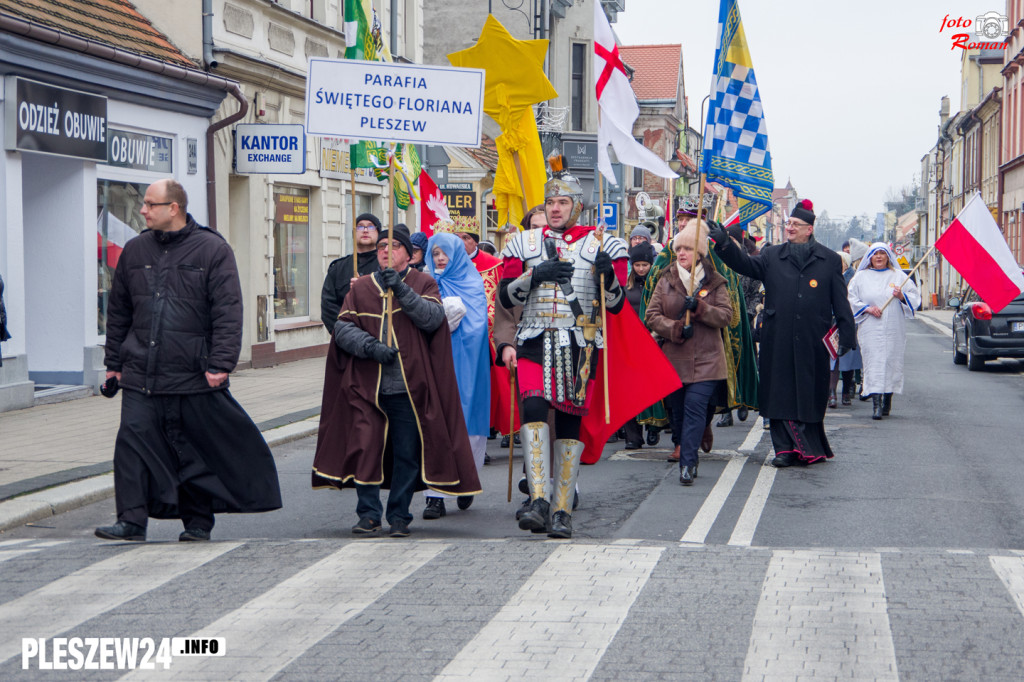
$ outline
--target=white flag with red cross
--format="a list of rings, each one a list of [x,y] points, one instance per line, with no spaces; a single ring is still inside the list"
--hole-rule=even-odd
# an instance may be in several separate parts
[[[644,169],[664,178],[678,178],[666,162],[633,138],[633,126],[639,114],[639,107],[624,68],[612,30],[600,2],[595,2],[594,46],[595,50],[594,72],[597,76],[596,91],[599,108],[598,143],[598,167],[603,176],[612,184],[616,182],[608,152],[608,144],[613,145],[619,162],[625,165]]]

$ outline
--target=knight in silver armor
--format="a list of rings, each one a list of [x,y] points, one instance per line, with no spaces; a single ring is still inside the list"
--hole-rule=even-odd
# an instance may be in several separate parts
[[[628,255],[625,240],[601,234],[592,227],[576,225],[583,208],[583,188],[573,176],[557,171],[545,186],[546,228],[527,230],[509,239],[503,251],[505,279],[500,283],[499,300],[506,309],[521,306],[523,311],[516,335],[517,373],[522,404],[520,437],[524,448],[531,505],[519,518],[519,528],[564,539],[572,536],[571,510],[583,444],[579,439],[580,424],[589,407],[593,378],[604,342],[601,326],[601,288],[603,284],[607,313],[617,313],[626,301],[622,281]],[[549,407],[556,409],[553,447],[547,419]],[[553,484],[549,472],[549,459],[553,470]]]

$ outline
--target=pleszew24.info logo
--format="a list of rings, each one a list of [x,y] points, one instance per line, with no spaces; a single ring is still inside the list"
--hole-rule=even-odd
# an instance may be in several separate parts
[[[943,19],[940,28],[940,34],[949,29],[973,29],[973,33],[953,33],[951,37],[952,43],[951,50],[959,47],[964,50],[977,49],[1004,49],[1008,46],[1005,40],[1009,32],[1009,24],[1008,17],[996,11],[990,11],[973,19],[962,17],[954,18],[947,14]]]
[[[222,637],[208,638],[148,638],[80,637],[57,637],[52,639],[42,638],[22,638],[22,669],[61,670],[156,670],[158,666],[166,670],[170,668],[174,657],[185,656],[224,656],[226,651],[226,639]]]

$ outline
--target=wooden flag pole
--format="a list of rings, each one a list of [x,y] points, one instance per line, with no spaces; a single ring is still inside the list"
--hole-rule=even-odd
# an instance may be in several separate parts
[[[357,245],[358,232],[356,222],[357,213],[356,202],[356,187],[354,157],[351,151],[351,145],[350,147],[349,157],[350,163],[350,175],[351,181],[350,185],[351,201],[352,229],[353,251],[352,257],[353,259],[353,278],[359,278],[358,266]]]
[[[395,239],[395,212],[396,206],[394,185],[395,181],[394,170],[395,165],[393,152],[389,159],[389,188],[390,210],[389,214],[390,218],[389,232],[390,236],[387,252],[387,267],[392,268],[392,249]],[[391,289],[389,288],[386,295],[386,307],[387,319],[386,342],[388,346],[391,346],[391,338],[393,319],[393,294]]]
[[[921,258],[915,266],[900,285],[901,292],[903,287],[910,280],[912,276],[920,267],[935,248],[934,242],[932,245]],[[884,312],[885,308],[897,297],[893,296],[887,301],[883,305],[880,310]]]
[[[693,278],[698,257],[697,244],[700,234],[699,228],[702,217],[704,200],[703,199],[706,176],[705,172],[700,174],[699,188],[697,200],[698,204],[696,219],[698,223],[698,228],[695,235],[694,252],[690,270],[691,282],[690,289],[694,288]],[[684,326],[690,325],[691,320],[691,311],[687,309],[685,317]],[[692,296],[694,291],[690,291]]]
[[[601,326],[604,345],[602,357],[604,404],[605,425],[610,424],[609,370],[608,365],[609,339],[607,332],[607,307],[604,274],[602,274],[599,279],[601,314]],[[598,171],[599,191],[598,211],[599,221],[598,229],[599,251],[603,248],[605,229],[603,214],[604,185],[602,172]]]
[[[517,399],[516,390],[516,372],[515,368],[509,368],[510,414],[510,425],[508,433],[509,441],[508,476],[507,497],[507,501],[511,503],[513,473],[513,462],[515,439],[514,427],[515,407]]]

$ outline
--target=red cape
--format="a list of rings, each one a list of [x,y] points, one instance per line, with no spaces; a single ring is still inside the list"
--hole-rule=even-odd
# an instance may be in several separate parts
[[[580,461],[585,464],[597,463],[609,437],[630,419],[682,386],[679,376],[630,305],[626,303],[618,314],[608,314],[605,342],[608,358],[611,423],[605,424],[604,403],[603,361],[599,362],[595,376],[594,397],[587,415],[582,420],[580,440],[586,445]]]

